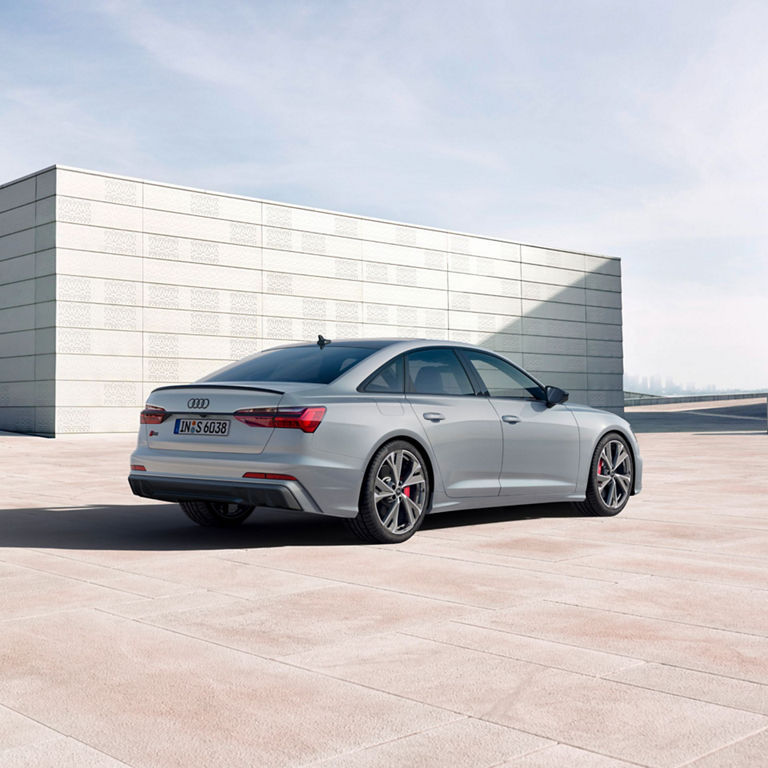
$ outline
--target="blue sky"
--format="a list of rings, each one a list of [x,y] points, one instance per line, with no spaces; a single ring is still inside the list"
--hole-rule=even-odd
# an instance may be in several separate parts
[[[56,162],[205,188],[623,257],[626,373],[667,375],[682,383],[768,389],[768,210],[768,3],[719,0],[585,0],[412,2],[161,2],[109,0],[0,2],[0,178],[5,181]]]

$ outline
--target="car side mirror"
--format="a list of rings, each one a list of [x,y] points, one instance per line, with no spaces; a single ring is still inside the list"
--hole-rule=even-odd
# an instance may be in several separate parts
[[[547,409],[567,401],[569,397],[569,393],[555,386],[545,386],[545,398]]]

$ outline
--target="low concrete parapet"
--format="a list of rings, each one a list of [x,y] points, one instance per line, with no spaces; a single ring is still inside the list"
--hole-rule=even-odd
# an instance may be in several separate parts
[[[768,393],[764,392],[754,392],[752,393],[722,394],[702,395],[680,396],[663,396],[653,397],[649,396],[638,398],[626,398],[624,402],[625,407],[652,405],[659,405],[683,403],[691,403],[715,401],[722,401],[744,399],[768,398]]]

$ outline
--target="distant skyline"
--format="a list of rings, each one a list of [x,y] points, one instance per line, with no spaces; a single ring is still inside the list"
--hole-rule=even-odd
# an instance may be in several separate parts
[[[768,345],[765,329],[768,306],[768,152],[764,151],[768,108],[768,4],[754,1],[552,0],[545,2],[214,2],[34,1],[0,6],[0,136],[0,183],[56,163],[480,234],[622,257],[625,372],[631,376],[656,375],[716,388],[768,389]]]
[[[626,392],[641,394],[666,395],[701,394],[716,394],[726,392],[741,392],[756,391],[741,388],[727,387],[719,387],[713,383],[700,384],[692,382],[679,382],[669,377],[654,375],[638,376],[629,374],[624,376],[624,388]],[[763,388],[759,393],[765,393],[768,388]]]

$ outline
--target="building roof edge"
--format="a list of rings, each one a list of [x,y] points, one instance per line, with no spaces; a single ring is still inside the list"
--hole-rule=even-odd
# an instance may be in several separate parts
[[[72,166],[56,164],[47,167],[0,185],[0,189],[54,169],[119,179],[139,183],[225,197],[248,200],[255,202],[335,215],[393,225],[409,227],[447,234],[477,238],[508,244],[594,257],[621,262],[621,257],[559,247],[511,240],[499,237],[437,227],[369,216],[267,199],[235,194],[208,189],[164,182]]]

